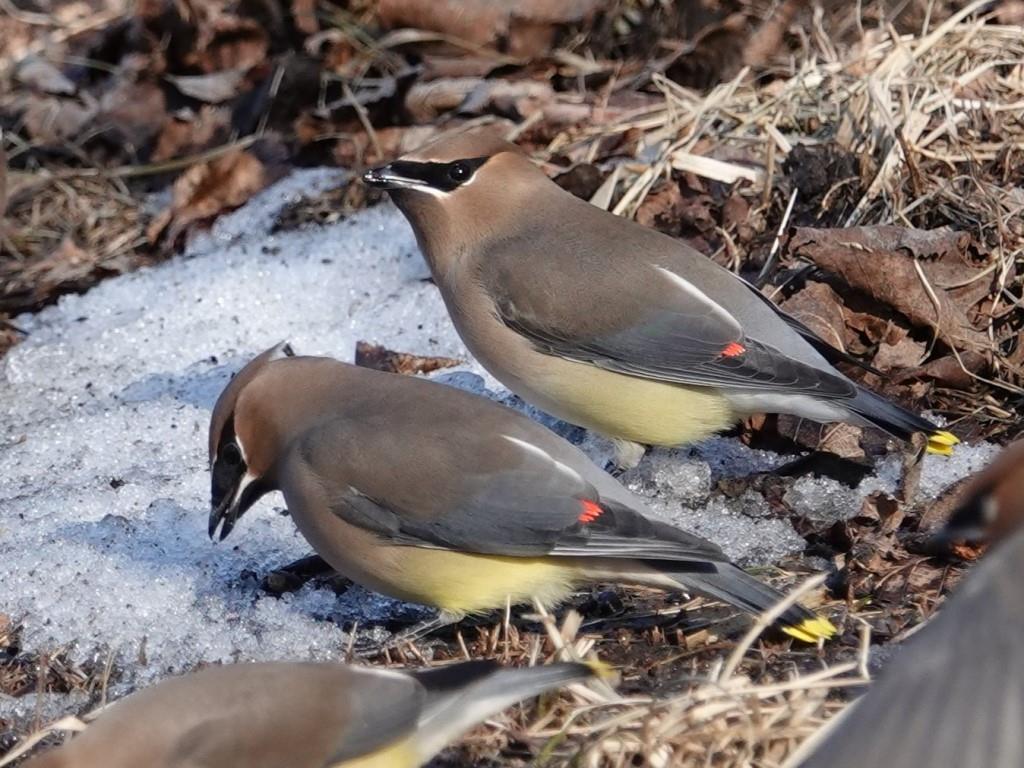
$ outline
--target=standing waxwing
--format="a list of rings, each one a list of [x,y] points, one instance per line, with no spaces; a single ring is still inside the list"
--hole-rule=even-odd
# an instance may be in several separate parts
[[[855,384],[828,361],[845,357],[739,277],[671,237],[595,207],[560,188],[513,145],[479,129],[444,138],[362,177],[368,185],[386,190],[410,222],[460,336],[480,363],[515,393],[549,413],[615,439],[620,467],[633,466],[643,454],[642,444],[672,446],[701,439],[753,413],[787,413],[822,422],[841,421],[874,425],[902,439],[923,431],[933,452],[948,453],[957,439],[934,424]]]
[[[936,617],[901,648],[866,694],[837,718],[806,760],[793,762],[803,768],[925,768],[1019,768],[1024,765],[1024,661],[1024,599],[1024,444],[1022,440],[1009,448],[965,489],[964,497],[943,534],[944,539],[981,538],[993,541],[993,548],[967,576]]]
[[[559,603],[579,586],[597,582],[627,583],[704,594],[757,614],[773,606],[782,596],[732,564],[716,545],[655,518],[641,501],[564,439],[525,416],[482,397],[430,381],[357,367],[327,358],[296,357],[284,343],[256,357],[230,382],[214,407],[209,437],[212,489],[209,535],[225,538],[248,508],[266,492],[280,488],[297,527],[326,563],[357,583],[391,596],[441,609],[441,617],[428,625],[430,629],[464,616],[537,599],[546,604]],[[780,616],[780,627],[806,642],[832,635],[832,624],[795,605]]]
[[[214,667],[163,682],[122,699],[100,714],[95,722],[64,746],[43,753],[24,768],[413,768],[421,765],[474,725],[516,703],[600,672],[598,664],[560,663],[529,668],[503,668],[492,661],[472,661],[426,671],[404,672],[326,663],[258,663]]]

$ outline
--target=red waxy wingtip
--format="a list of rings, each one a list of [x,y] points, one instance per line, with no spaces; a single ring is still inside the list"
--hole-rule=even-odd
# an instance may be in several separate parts
[[[745,347],[737,342],[731,342],[725,346],[721,352],[721,355],[725,357],[735,357],[741,355],[746,351]]]
[[[585,524],[589,524],[598,518],[604,511],[600,505],[596,502],[585,499],[581,501],[582,512],[578,517],[578,521]]]

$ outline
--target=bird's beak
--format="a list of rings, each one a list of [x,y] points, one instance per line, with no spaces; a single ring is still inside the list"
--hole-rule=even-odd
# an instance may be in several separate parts
[[[237,492],[237,488],[235,491],[225,495],[219,504],[212,505],[209,518],[208,533],[211,540],[217,540],[217,530],[220,526],[219,540],[223,541],[229,534],[234,527],[239,517],[238,505],[234,503]]]
[[[211,539],[223,541],[231,532],[239,520],[251,506],[265,494],[267,489],[261,481],[247,474],[242,476],[220,497],[215,493],[212,500],[208,526],[208,533]],[[220,529],[219,538],[217,534],[218,526]]]
[[[365,184],[378,189],[387,190],[403,189],[422,185],[422,181],[403,174],[396,170],[394,164],[391,164],[368,170],[363,174],[362,179]]]

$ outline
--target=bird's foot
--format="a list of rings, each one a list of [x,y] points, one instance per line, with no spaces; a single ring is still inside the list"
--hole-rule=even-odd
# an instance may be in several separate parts
[[[454,623],[453,619],[442,614],[417,623],[392,635],[384,641],[374,640],[367,638],[357,639],[352,648],[353,656],[364,659],[373,658],[382,654],[386,651],[398,649],[403,645],[419,642],[434,632]]]
[[[269,572],[263,579],[260,586],[265,591],[274,595],[279,595],[297,590],[313,578],[334,573],[334,569],[318,555],[312,555],[300,559]]]
[[[613,443],[615,453],[613,457],[605,466],[605,471],[617,478],[638,465],[651,448],[643,444],[625,440],[615,439]]]

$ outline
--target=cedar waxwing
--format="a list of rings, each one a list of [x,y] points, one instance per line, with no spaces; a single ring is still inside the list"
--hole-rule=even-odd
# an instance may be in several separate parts
[[[867,693],[839,717],[800,768],[864,768],[871,765],[892,768],[1018,768],[1024,765],[1024,648],[1020,647],[1024,633],[1024,514],[1024,441],[1004,451],[968,488],[946,534],[957,539],[965,530],[994,540],[992,551],[971,571],[937,615],[899,650]]]
[[[225,539],[245,511],[266,492],[280,488],[297,527],[325,562],[354,581],[384,594],[442,609],[435,627],[464,616],[537,599],[548,605],[562,601],[578,586],[596,582],[628,583],[705,594],[755,614],[773,606],[782,596],[729,562],[718,546],[654,518],[641,501],[576,448],[537,422],[492,401],[436,382],[362,368],[326,358],[296,357],[284,343],[257,356],[229,384],[214,407],[209,436],[212,488],[209,534]],[[832,635],[832,624],[795,605],[780,616],[780,627],[805,642]]]
[[[1017,529],[1024,520],[1024,440],[1019,440],[1009,446],[983,471],[970,481],[963,491],[962,500],[950,518],[942,535],[947,540],[987,541],[1004,538],[1009,532]]]
[[[782,310],[750,284],[676,239],[595,207],[557,186],[515,146],[485,131],[468,131],[439,140],[384,167],[365,172],[364,183],[387,191],[411,224],[459,335],[483,366],[515,393],[549,413],[615,439],[620,467],[634,466],[643,455],[642,444],[672,446],[701,439],[753,413],[787,413],[822,422],[841,421],[874,425],[901,439],[923,431],[933,452],[948,453],[958,440],[934,424],[855,384],[828,361],[848,358]]]
[[[599,673],[598,665],[562,663],[526,668],[503,668],[491,661],[472,661],[425,671],[405,672],[327,663],[259,663],[214,667],[163,682],[122,699],[101,714],[95,722],[68,743],[29,762],[25,768],[351,768],[408,768],[421,765],[471,727],[517,702]]]

